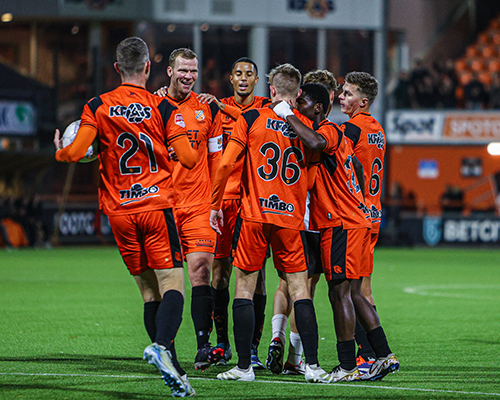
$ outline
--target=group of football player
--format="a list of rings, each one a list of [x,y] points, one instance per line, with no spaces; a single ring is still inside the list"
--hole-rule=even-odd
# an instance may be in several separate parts
[[[191,312],[198,345],[194,367],[203,370],[214,364],[226,365],[232,356],[228,330],[229,282],[234,269],[235,293],[232,301],[235,349],[238,357],[237,366],[216,376],[221,380],[254,381],[254,370],[267,368],[274,374],[303,374],[307,382],[329,383],[380,379],[399,368],[399,361],[391,351],[377,314],[371,292],[374,247],[377,241],[382,214],[380,200],[386,139],[382,127],[369,113],[378,91],[378,82],[367,72],[350,72],[341,88],[332,74],[325,70],[310,71],[304,76],[291,64],[278,65],[267,74],[271,98],[253,95],[259,78],[257,64],[247,57],[236,60],[229,76],[235,95],[221,100],[210,94],[195,94],[192,89],[198,77],[198,58],[191,49],[181,48],[171,52],[167,69],[170,85],[152,94],[145,89],[151,68],[147,44],[134,36],[118,44],[115,67],[123,82],[114,90],[91,99],[84,107],[80,128],[73,143],[63,148],[58,129],[55,134],[56,160],[77,163],[98,137],[101,180],[99,190],[100,207],[108,217],[118,248],[144,299],[144,324],[152,343],[144,350],[144,358],[159,369],[174,398],[196,395],[177,358],[174,340],[182,319],[184,300],[183,261],[187,263],[191,292]],[[322,273],[326,279],[334,318],[339,364],[327,373],[318,362],[318,328],[313,301],[315,287]],[[271,343],[264,366],[258,356],[266,303],[265,263],[271,255],[281,281],[274,294]],[[350,120],[340,125],[328,121],[335,94],[340,92],[340,107]],[[290,319],[289,356],[284,364],[285,332]],[[209,341],[213,324],[218,341],[214,347]]]

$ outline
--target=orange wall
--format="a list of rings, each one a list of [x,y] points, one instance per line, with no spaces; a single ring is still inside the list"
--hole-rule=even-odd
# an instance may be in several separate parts
[[[386,194],[394,181],[399,183],[403,189],[403,194],[407,195],[410,190],[414,192],[419,208],[424,208],[428,212],[437,212],[441,211],[440,198],[447,184],[460,186],[462,189],[466,189],[465,202],[471,207],[471,203],[479,198],[482,193],[488,194],[489,185],[484,178],[500,170],[500,156],[492,156],[487,153],[486,145],[476,146],[428,145],[390,145],[386,157],[386,170],[384,178],[386,182]],[[468,157],[476,157],[482,159],[483,171],[482,177],[476,178],[463,178],[460,173],[462,159]],[[432,160],[437,160],[440,175],[435,179],[423,179],[418,176],[418,164],[420,160]],[[479,209],[490,208],[494,206],[493,198],[489,197],[471,208]],[[479,180],[486,182],[473,190],[473,184],[480,182]]]

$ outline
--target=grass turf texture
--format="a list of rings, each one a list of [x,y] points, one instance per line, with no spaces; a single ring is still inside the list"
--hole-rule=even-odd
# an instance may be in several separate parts
[[[401,371],[378,382],[326,385],[305,384],[303,377],[276,376],[267,371],[256,371],[256,382],[221,382],[215,376],[228,367],[212,367],[205,372],[194,371],[195,339],[190,314],[190,292],[187,286],[184,319],[176,340],[177,353],[200,399],[329,399],[333,398],[406,399],[483,399],[500,398],[500,368],[497,363],[500,347],[498,305],[500,301],[500,252],[492,250],[446,249],[393,249],[379,248],[376,252],[373,288],[379,314],[391,347],[401,361]],[[77,247],[46,250],[0,251],[0,399],[161,399],[170,397],[170,390],[164,386],[157,370],[142,359],[143,348],[149,343],[142,321],[142,300],[115,247]],[[318,285],[315,302],[320,334],[319,355],[321,366],[329,372],[337,363],[332,314],[326,295],[326,285],[323,278]],[[259,351],[260,358],[264,362],[271,337],[272,296],[277,285],[277,276],[269,260],[267,268],[268,297],[265,328]],[[236,364],[235,355],[229,366]]]

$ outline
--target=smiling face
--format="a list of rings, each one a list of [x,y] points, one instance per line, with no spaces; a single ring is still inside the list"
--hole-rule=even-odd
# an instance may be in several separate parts
[[[255,67],[252,63],[244,62],[238,62],[235,66],[230,77],[230,81],[233,87],[235,94],[241,97],[247,97],[252,94],[255,87],[259,79],[256,73]]]
[[[341,111],[351,117],[356,113],[361,110],[368,101],[368,99],[362,95],[359,91],[357,86],[346,82],[343,86],[343,91],[338,97],[340,101]]]
[[[191,59],[186,59],[179,56],[175,59],[174,67],[168,66],[167,69],[167,74],[171,80],[168,90],[168,94],[177,100],[181,100],[187,97],[190,93],[198,77],[198,62],[197,58]]]

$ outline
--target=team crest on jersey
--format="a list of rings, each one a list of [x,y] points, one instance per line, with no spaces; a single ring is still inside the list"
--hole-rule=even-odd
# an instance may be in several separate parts
[[[266,125],[266,128],[277,132],[281,132],[284,137],[289,137],[287,138],[293,139],[297,138],[297,134],[296,134],[288,123],[284,121],[280,120],[276,120],[269,118],[268,117]]]
[[[205,120],[204,110],[196,110],[194,111],[196,120],[201,121]]]
[[[278,195],[274,194],[266,198],[259,198],[260,205],[262,209],[262,214],[268,214],[266,213],[284,215],[289,216],[293,216],[291,213],[295,210],[295,206],[291,203],[287,203],[284,201],[280,200]]]
[[[183,128],[185,128],[185,123],[182,114],[176,114],[174,118],[174,123],[179,126]]]
[[[130,189],[123,190],[119,190],[120,200],[126,200],[119,205],[123,205],[121,206],[134,202],[141,201],[147,198],[152,197],[158,197],[157,193],[161,190],[155,185],[145,188],[139,183],[137,183],[132,185]]]
[[[127,106],[118,105],[109,107],[109,117],[123,117],[127,119],[129,123],[140,123],[144,121],[142,120],[147,120],[151,118],[151,107],[145,107],[138,103],[132,103]]]
[[[377,132],[379,133],[371,133],[367,134],[368,138],[368,144],[371,145],[375,145],[379,149],[383,149],[385,145],[385,138],[381,131]]]

